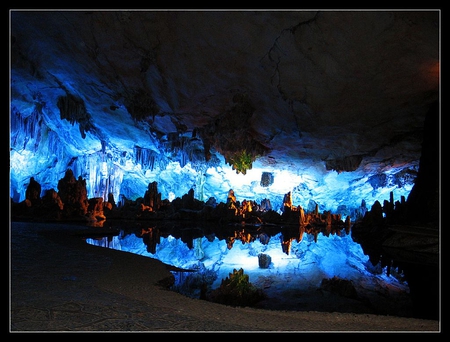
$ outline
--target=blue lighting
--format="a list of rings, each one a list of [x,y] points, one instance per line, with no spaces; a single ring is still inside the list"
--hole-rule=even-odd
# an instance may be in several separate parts
[[[85,132],[77,121],[61,119],[56,103],[61,94],[61,89],[54,89],[54,100],[42,101],[37,90],[33,99],[11,99],[10,166],[10,196],[16,203],[25,200],[25,191],[31,177],[41,184],[43,196],[47,190],[56,189],[58,182],[70,167],[76,177],[85,178],[88,198],[101,197],[106,201],[109,193],[113,194],[115,201],[119,202],[122,197],[133,200],[143,196],[149,183],[156,182],[162,199],[181,197],[193,188],[195,198],[205,202],[212,197],[218,202],[226,202],[228,190],[233,189],[238,201],[251,200],[259,203],[265,199],[270,199],[273,209],[277,211],[281,209],[284,195],[291,191],[293,205],[305,207],[318,205],[321,212],[328,211],[355,219],[355,212],[364,200],[368,210],[377,199],[382,203],[393,192],[395,201],[407,197],[413,186],[417,165],[384,165],[375,175],[374,168],[339,173],[326,169],[325,163],[297,160],[291,164],[269,165],[261,159],[256,160],[246,174],[237,174],[219,153],[211,151],[211,161],[204,161],[202,141],[188,132],[178,138],[181,146],[172,147],[169,135],[158,137],[154,134],[142,132],[149,130],[144,123],[134,122],[123,105],[114,109],[114,120],[108,120],[108,113],[97,113],[92,117],[91,130]],[[35,80],[28,84],[14,83],[13,92],[30,93],[30,83],[39,88]],[[270,184],[261,184],[261,176],[269,172],[272,178]],[[170,125],[161,118],[161,124]],[[102,127],[101,132],[96,129],[97,125]],[[69,79],[64,83],[71,84]]]
[[[279,282],[284,283],[284,287],[294,287],[300,289],[312,289],[320,287],[322,279],[336,277],[352,281],[357,286],[379,291],[380,286],[385,288],[386,293],[393,291],[409,292],[407,283],[392,275],[388,276],[386,270],[378,270],[370,263],[369,258],[363,251],[360,245],[352,240],[351,236],[342,232],[340,236],[336,235],[325,236],[320,233],[315,243],[313,235],[305,233],[301,241],[292,240],[289,253],[284,253],[281,242],[283,238],[281,233],[271,237],[267,244],[261,243],[258,239],[249,243],[244,243],[237,239],[231,248],[227,248],[227,243],[224,239],[220,240],[216,237],[211,241],[206,237],[197,238],[192,241],[192,248],[182,241],[171,236],[165,237],[160,237],[154,253],[149,252],[141,237],[131,234],[95,239],[90,238],[85,241],[90,244],[103,247],[111,248],[157,259],[167,264],[189,270],[207,270],[213,272],[218,276],[212,285],[212,289],[219,287],[222,280],[229,276],[234,270],[242,268],[249,277],[250,282],[256,284],[263,284],[266,279],[275,279]],[[258,262],[258,256],[261,252],[271,257],[271,263],[269,268],[260,268]]]

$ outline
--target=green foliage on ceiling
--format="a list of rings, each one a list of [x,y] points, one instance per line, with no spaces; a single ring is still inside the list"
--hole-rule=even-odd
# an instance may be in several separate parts
[[[254,156],[245,150],[244,150],[237,152],[226,158],[227,163],[232,166],[233,170],[237,170],[236,171],[237,174],[241,173],[245,175],[247,171],[248,170],[252,169],[252,163],[256,160],[256,156]]]

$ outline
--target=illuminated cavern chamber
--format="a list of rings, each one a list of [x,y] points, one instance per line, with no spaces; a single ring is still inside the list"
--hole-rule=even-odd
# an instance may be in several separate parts
[[[13,109],[11,116],[10,195],[13,202],[20,202],[26,199],[26,189],[32,176],[41,186],[41,197],[47,190],[56,189],[58,181],[63,177],[67,169],[71,169],[75,177],[85,180],[88,198],[102,198],[105,203],[112,195],[116,203],[141,198],[150,183],[157,182],[161,198],[170,200],[188,193],[192,189],[196,199],[206,202],[211,197],[224,202],[229,190],[234,189],[238,201],[249,200],[261,203],[265,199],[270,199],[274,211],[282,210],[284,194],[290,192],[294,206],[299,205],[311,212],[317,203],[320,211],[330,211],[355,220],[363,201],[369,208],[373,202],[387,200],[393,191],[396,199],[407,197],[412,188],[417,172],[417,166],[405,168],[401,166],[393,167],[382,172],[366,174],[362,171],[340,173],[326,169],[323,163],[312,164],[308,163],[278,168],[256,159],[245,175],[234,170],[216,150],[212,152],[207,162],[201,140],[194,134],[171,134],[153,141],[153,146],[142,147],[135,145],[130,149],[119,150],[113,148],[113,144],[100,143],[87,132],[84,139],[73,138],[73,146],[60,144],[59,134],[76,137],[80,135],[77,125],[66,125],[65,120],[61,120],[62,132],[57,132],[48,127],[42,118],[42,111],[33,110],[28,116]],[[82,154],[76,150],[87,151]]]
[[[141,166],[133,168],[134,162],[130,159],[122,164],[111,164],[119,173],[119,177],[112,177],[109,164],[114,155],[103,151],[87,156],[73,158],[66,164],[77,170],[94,170],[88,180],[69,168],[64,169],[64,176],[55,181],[57,170],[62,170],[62,166],[56,163],[31,177],[27,177],[37,167],[32,163],[55,162],[57,154],[63,160],[65,147],[55,143],[56,139],[48,139],[53,133],[48,130],[46,144],[33,143],[32,129],[22,129],[28,134],[19,134],[20,130],[12,132],[12,141],[16,147],[11,150],[11,177],[12,219],[81,219],[81,223],[101,226],[111,218],[129,218],[160,219],[171,213],[175,219],[197,219],[202,216],[212,218],[229,218],[232,223],[258,225],[265,222],[256,213],[272,213],[271,220],[285,224],[294,222],[298,229],[302,222],[302,210],[308,214],[305,223],[313,223],[316,218],[321,234],[341,232],[349,228],[348,220],[352,221],[372,211],[363,227],[376,227],[375,238],[385,238],[386,226],[384,219],[402,221],[406,218],[416,220],[436,222],[435,201],[425,202],[415,195],[416,208],[425,203],[425,210],[431,202],[431,210],[427,210],[423,215],[417,217],[417,210],[403,211],[405,196],[394,195],[399,188],[409,193],[408,186],[412,188],[414,172],[407,172],[408,177],[399,178],[411,180],[403,183],[393,182],[395,186],[381,187],[387,184],[392,185],[393,176],[374,175],[362,177],[355,188],[342,187],[349,184],[346,173],[330,172],[319,181],[284,170],[269,170],[258,167],[258,163],[244,175],[238,174],[223,162],[196,171],[188,161],[182,168],[179,161],[169,161],[161,172],[161,164],[149,171],[155,160],[153,153],[146,154],[148,170],[144,173]],[[374,201],[375,207],[365,206],[365,200],[353,199],[356,209],[348,214],[324,210],[326,203],[330,207],[336,207],[336,198],[326,195],[340,193],[336,188],[351,192],[369,185],[371,190],[360,193],[381,195],[390,190],[388,200]],[[134,200],[120,195],[118,199],[109,191],[118,187],[122,189],[133,188],[136,194]],[[430,305],[431,317],[435,317],[436,288],[434,280],[431,291],[433,297],[431,301],[422,301],[422,305]],[[438,253],[433,250],[431,264],[424,270],[434,270]],[[130,169],[129,174],[136,176],[138,185],[131,179],[124,176],[124,165]],[[147,179],[157,179],[162,181],[167,197],[162,196],[159,183],[155,180],[146,183]],[[307,204],[304,209],[296,200],[307,198]],[[283,194],[267,191],[275,186],[278,191],[283,190]],[[262,201],[251,200],[252,195],[259,194]],[[316,194],[324,200],[320,204],[313,199]],[[420,179],[430,180],[432,184],[435,179],[426,175]],[[379,261],[385,266],[390,263],[389,259]],[[292,188],[292,184],[300,184],[299,180],[305,181],[300,186]],[[254,210],[248,203],[255,204],[259,210]],[[430,291],[430,283],[422,285]],[[216,192],[212,191],[211,183],[216,186]],[[380,255],[375,253],[375,265]],[[41,186],[40,179],[48,179]],[[317,187],[308,187],[309,181]],[[218,199],[210,194],[219,193]],[[157,178],[144,178],[143,174]],[[23,190],[17,191],[19,182]],[[172,186],[168,187],[169,180],[173,180]],[[432,246],[439,246],[433,239]],[[398,184],[407,184],[402,189]],[[339,212],[345,208],[337,206]],[[53,155],[47,151],[53,148]],[[184,193],[180,197],[174,193]],[[220,156],[212,162],[217,163]],[[342,196],[347,199],[352,195]],[[232,202],[238,205],[233,208]],[[234,201],[227,200],[231,196]]]
[[[356,37],[346,20],[335,20],[346,25],[327,32],[341,32],[343,39],[334,51],[322,22],[322,15],[312,14],[313,23],[280,33],[279,28],[294,27],[285,22],[272,33],[274,38],[255,40],[263,45],[249,50],[247,38],[240,49],[251,57],[241,65],[235,57],[234,44],[220,48],[222,58],[237,66],[238,73],[222,64],[219,74],[210,68],[179,69],[178,45],[183,41],[192,61],[206,67],[212,59],[195,42],[192,35],[174,35],[179,39],[147,41],[147,46],[156,46],[142,56],[141,44],[130,44],[130,36],[108,35],[108,39],[100,39],[90,25],[77,25],[71,14],[65,13],[60,19],[49,16],[44,20],[18,15],[12,30],[10,188],[12,219],[77,220],[84,224],[103,226],[116,218],[199,218],[228,218],[232,223],[259,224],[273,221],[285,224],[291,221],[301,228],[303,209],[308,223],[318,223],[321,233],[306,235],[312,241],[322,234],[344,232],[349,225],[368,212],[367,221],[351,232],[365,236],[365,228],[375,232],[366,239],[382,242],[390,230],[387,226],[407,217],[406,229],[418,222],[438,228],[438,211],[427,211],[431,201],[416,195],[416,205],[404,213],[405,199],[413,192],[418,170],[417,153],[421,138],[422,110],[438,98],[438,73],[426,73],[428,82],[417,73],[425,63],[437,61],[437,21],[424,20],[435,29],[420,39],[404,39],[405,32],[416,38],[414,31],[404,31],[404,13],[399,26],[393,21],[381,21],[381,27],[369,16],[363,16],[361,28],[388,27],[387,32],[377,36],[377,44],[371,39],[359,39],[358,44],[345,45]],[[254,158],[245,149],[248,138],[249,143],[277,140],[274,158]],[[360,58],[377,45],[384,50],[386,42],[399,50],[388,54],[371,54],[367,60]],[[293,65],[306,66],[313,60],[316,67],[298,70],[299,79],[287,77]],[[353,81],[348,82],[344,98],[338,90],[346,75],[338,70],[349,71]],[[209,128],[209,141],[204,140],[187,126]],[[378,70],[380,76],[389,71],[386,79],[373,83],[373,66],[390,66]],[[312,34],[306,42],[299,38],[304,28],[316,28],[320,35]],[[135,20],[123,23],[127,30],[135,23],[158,23],[159,14],[152,20]],[[113,59],[110,41],[126,48]],[[240,206],[231,208],[227,199],[231,188]],[[236,77],[244,65],[257,67],[248,69],[252,77]],[[351,61],[347,59],[350,46],[361,49]],[[321,55],[318,42],[323,42],[325,58],[315,59],[309,53]],[[160,42],[175,42],[175,46],[160,50]],[[301,159],[323,149],[314,161]],[[423,56],[405,55],[405,51],[426,52]],[[339,167],[339,161],[351,164],[351,171]],[[62,32],[67,32],[72,48],[64,49],[67,43]],[[277,163],[285,153],[288,164]],[[373,164],[358,163],[369,156]],[[205,117],[212,117],[215,122],[204,124]],[[302,49],[309,40],[314,49]],[[306,84],[303,96],[297,84]],[[285,231],[282,246],[288,251]],[[279,119],[286,125],[271,127]],[[415,49],[421,41],[426,43],[423,49]],[[270,27],[263,21],[256,29]],[[330,68],[329,60],[336,61],[336,68]],[[259,210],[254,210],[247,203],[255,203]],[[275,41],[281,50],[270,48]],[[436,173],[424,177],[436,180]],[[183,33],[196,26],[186,25]],[[315,140],[307,136],[315,130]],[[229,42],[240,42],[235,35]],[[195,82],[202,73],[204,81]],[[375,249],[375,263],[380,251]],[[295,18],[296,25],[305,19]],[[289,149],[287,143],[300,148]],[[236,154],[236,146],[244,149]],[[415,30],[423,26],[410,25]],[[435,192],[435,186],[425,186]],[[205,40],[200,34],[202,48]],[[142,34],[140,29],[134,41]]]

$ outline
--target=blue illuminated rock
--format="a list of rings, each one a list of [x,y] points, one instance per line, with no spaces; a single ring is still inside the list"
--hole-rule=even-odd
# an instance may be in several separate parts
[[[230,188],[234,190],[238,201],[251,200],[259,203],[268,198],[274,211],[281,210],[284,195],[290,191],[293,205],[307,208],[310,200],[318,204],[320,211],[335,212],[345,204],[345,214],[355,218],[364,199],[369,208],[375,200],[384,201],[393,191],[395,198],[407,197],[413,186],[420,158],[424,117],[430,105],[439,100],[439,11],[431,11],[67,11],[15,11],[11,12],[10,153],[10,197],[15,204],[24,201],[31,176],[41,185],[41,196],[56,186],[68,168],[86,182],[87,197],[108,199],[111,193],[117,203],[138,200],[151,182],[157,182],[161,198],[171,201],[193,190],[195,199],[203,201],[213,197],[222,202]]]

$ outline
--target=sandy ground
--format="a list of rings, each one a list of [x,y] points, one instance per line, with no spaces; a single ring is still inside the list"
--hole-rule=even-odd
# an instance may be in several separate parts
[[[9,333],[42,332],[155,332],[193,332],[202,333],[225,332],[229,333],[260,332],[311,332],[318,333],[347,332],[442,333],[441,321],[408,318],[396,316],[349,312],[345,313],[320,311],[319,303],[309,303],[311,311],[293,311],[264,308],[236,308],[187,297],[161,287],[171,275],[170,267],[157,260],[125,252],[89,245],[83,240],[89,228],[73,225],[12,222],[10,229],[10,306]],[[325,297],[325,302],[333,299]]]

